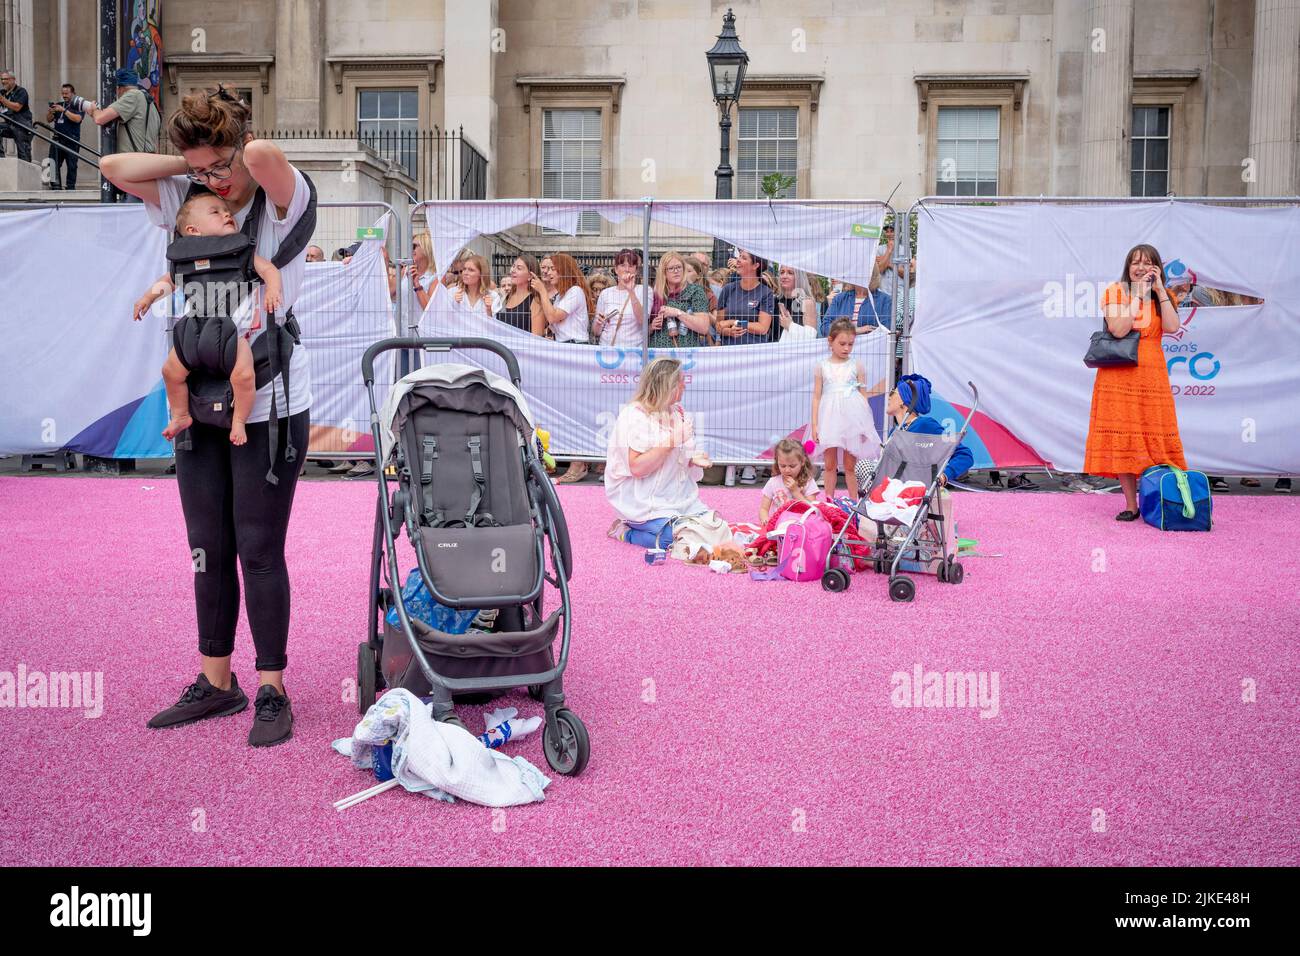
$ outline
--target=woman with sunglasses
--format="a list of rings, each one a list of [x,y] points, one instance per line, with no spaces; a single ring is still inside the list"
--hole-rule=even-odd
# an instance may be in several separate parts
[[[230,666],[241,595],[236,560],[242,571],[247,617],[255,648],[259,681],[249,745],[268,746],[287,741],[292,735],[292,714],[283,681],[289,625],[290,591],[284,546],[296,484],[309,443],[310,369],[306,349],[299,343],[293,350],[288,369],[289,395],[285,394],[285,377],[280,375],[258,391],[246,426],[248,443],[233,447],[225,430],[197,423],[190,427],[191,448],[176,451],[177,482],[195,569],[194,587],[201,672],[176,703],[148,721],[151,728],[169,728],[244,711],[249,703]],[[216,90],[187,95],[167,125],[167,134],[180,156],[128,153],[104,156],[100,171],[114,186],[143,200],[151,222],[171,232],[175,227],[175,217],[192,183],[200,183],[226,201],[242,229],[259,188],[266,199],[257,231],[257,253],[269,260],[309,205],[309,185],[273,142],[252,138],[249,107],[221,85]],[[292,307],[303,285],[306,249],[281,269],[284,312]],[[274,457],[269,446],[272,387],[281,421]],[[292,462],[285,460],[286,441],[301,450]],[[276,484],[267,481],[267,463],[273,456]],[[263,333],[253,332],[250,345]]]

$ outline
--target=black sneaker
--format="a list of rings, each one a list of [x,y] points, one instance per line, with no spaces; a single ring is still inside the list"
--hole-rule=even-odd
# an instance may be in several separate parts
[[[257,692],[254,703],[256,715],[248,740],[249,746],[260,747],[272,746],[291,739],[293,721],[290,702],[287,695],[278,693],[272,685],[262,685]]]
[[[1292,493],[1292,479],[1288,477],[1289,478],[1280,478],[1275,482],[1274,489],[1275,492],[1284,493]]]
[[[213,686],[202,673],[197,680],[187,687],[176,704],[160,712],[146,723],[149,728],[157,729],[181,726],[205,719],[237,714],[248,706],[247,697],[238,685],[236,677],[232,672],[230,689],[220,690]]]

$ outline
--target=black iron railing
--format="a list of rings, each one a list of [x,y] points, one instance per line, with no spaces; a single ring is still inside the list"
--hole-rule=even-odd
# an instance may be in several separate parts
[[[463,129],[445,130],[436,127],[430,130],[396,130],[363,128],[356,130],[321,130],[301,129],[257,131],[254,136],[282,142],[307,139],[356,140],[399,167],[416,183],[415,199],[486,199],[487,160],[464,135]],[[164,138],[163,151],[175,152]]]

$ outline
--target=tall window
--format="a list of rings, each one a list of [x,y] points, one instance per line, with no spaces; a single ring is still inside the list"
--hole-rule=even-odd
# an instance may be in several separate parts
[[[543,119],[542,142],[543,151],[542,164],[543,179],[542,197],[551,199],[588,200],[601,199],[601,109],[545,109]],[[594,211],[580,214],[578,228],[580,234],[598,234],[600,230],[600,215]]]
[[[358,131],[360,139],[381,155],[403,167],[408,176],[417,180],[417,143],[419,127],[417,91],[413,88],[388,90],[358,89]]]
[[[959,196],[996,196],[998,191],[1000,107],[939,107],[937,121],[937,145],[936,194]]]
[[[1133,108],[1131,170],[1131,196],[1166,196],[1169,191],[1169,134],[1170,108],[1165,106],[1138,106]]]
[[[743,108],[739,111],[737,199],[754,199],[762,197],[761,184],[764,177],[773,173],[779,173],[794,179],[797,173],[798,127],[798,108]],[[792,186],[778,194],[778,198],[789,198],[796,195],[796,187]]]

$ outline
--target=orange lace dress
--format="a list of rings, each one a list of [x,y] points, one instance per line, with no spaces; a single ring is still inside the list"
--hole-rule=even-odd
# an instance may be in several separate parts
[[[1171,464],[1187,469],[1163,349],[1160,317],[1154,299],[1147,301],[1134,326],[1141,334],[1138,350],[1138,364],[1134,367],[1096,369],[1083,471],[1089,474],[1113,478],[1121,474],[1139,474],[1152,465]],[[1129,294],[1118,282],[1107,288],[1102,297],[1103,314],[1107,305],[1129,303]]]

